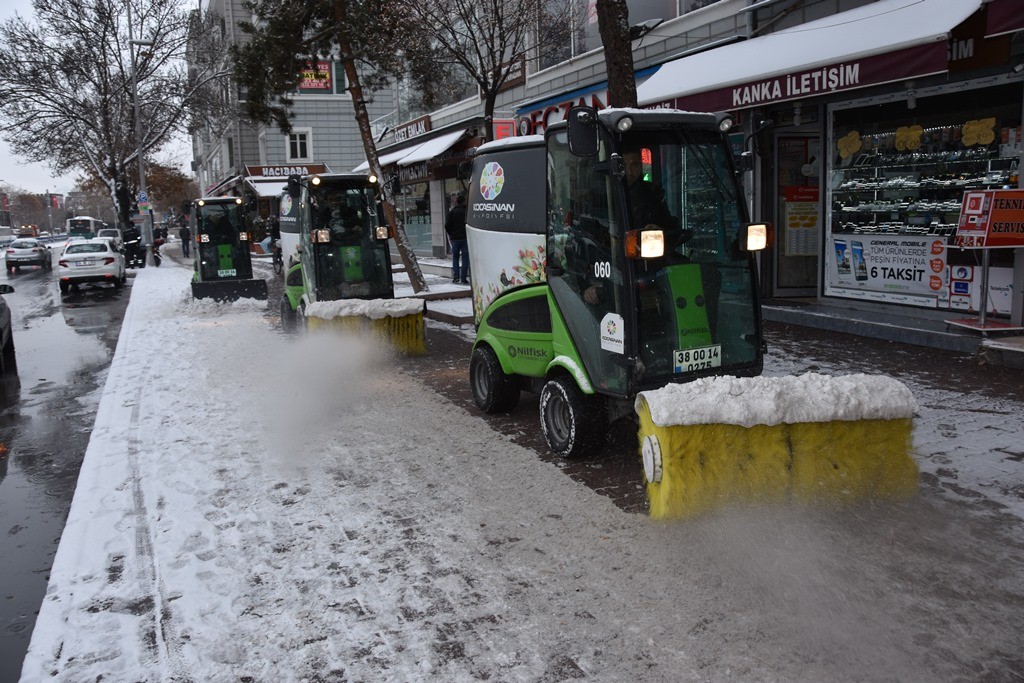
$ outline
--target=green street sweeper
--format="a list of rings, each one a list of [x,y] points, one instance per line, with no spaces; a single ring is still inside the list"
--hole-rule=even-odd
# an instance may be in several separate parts
[[[513,410],[523,390],[539,393],[540,428],[553,452],[569,458],[584,455],[603,440],[610,422],[624,418],[637,421],[652,517],[687,516],[734,498],[789,498],[824,494],[843,499],[874,491],[907,493],[913,489],[917,471],[908,454],[913,399],[897,381],[883,406],[871,406],[871,391],[860,392],[866,405],[845,412],[833,410],[849,379],[833,394],[802,398],[825,406],[807,419],[774,385],[775,379],[760,377],[765,353],[754,254],[768,245],[772,226],[749,222],[731,147],[726,136],[733,122],[727,114],[576,107],[543,134],[485,143],[475,155],[469,192],[467,223],[477,335],[470,361],[470,385],[477,405],[487,413]],[[697,419],[662,389],[701,380],[703,396],[715,396],[718,412],[704,410]],[[840,460],[818,446],[831,433],[857,456]],[[773,402],[750,424],[747,401]],[[887,428],[877,440],[864,425],[868,418]],[[759,471],[780,467],[770,478]]]

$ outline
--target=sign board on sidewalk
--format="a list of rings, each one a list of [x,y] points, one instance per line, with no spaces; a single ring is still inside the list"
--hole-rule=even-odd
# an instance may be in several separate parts
[[[955,242],[956,246],[962,248],[986,248],[1019,247],[1024,246],[1024,190],[975,190],[965,192]]]

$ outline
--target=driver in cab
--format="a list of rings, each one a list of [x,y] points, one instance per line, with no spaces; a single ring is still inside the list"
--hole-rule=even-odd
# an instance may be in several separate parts
[[[680,229],[679,222],[669,210],[662,189],[654,183],[644,178],[644,166],[641,146],[636,145],[624,147],[622,153],[625,169],[625,180],[629,202],[630,220],[628,230],[662,230],[665,237],[665,250],[668,257],[674,247],[688,240],[692,233]],[[583,293],[584,300],[589,304],[594,305],[598,303],[602,294],[603,284],[599,282],[588,286]]]

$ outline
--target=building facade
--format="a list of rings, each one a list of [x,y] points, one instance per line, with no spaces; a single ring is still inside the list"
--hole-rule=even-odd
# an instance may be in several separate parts
[[[1012,0],[629,0],[630,21],[645,28],[632,45],[641,106],[734,112],[742,127],[734,138],[737,151],[752,149],[757,163],[744,180],[752,216],[775,224],[775,239],[760,262],[763,291],[772,299],[834,301],[897,310],[987,313],[1019,326],[1024,312],[1024,248],[960,249],[955,238],[965,191],[1019,186],[1024,92],[1024,2]],[[399,182],[397,206],[418,255],[443,257],[448,251],[442,224],[454,197],[467,189],[457,170],[484,136],[483,102],[476,96],[414,118],[402,119],[396,97],[375,92],[372,113],[385,174]],[[296,131],[307,133],[305,154],[281,133],[238,125],[230,139],[212,140],[196,151],[203,187],[220,192],[230,182],[245,186],[245,166],[285,166],[303,160],[343,171],[367,168],[347,96],[337,81],[296,97]],[[526,60],[522,73],[497,96],[494,136],[539,133],[578,103],[604,107],[608,101],[604,61],[592,1],[581,3],[572,40],[553,58]],[[221,11],[238,17],[242,3],[218,0]]]

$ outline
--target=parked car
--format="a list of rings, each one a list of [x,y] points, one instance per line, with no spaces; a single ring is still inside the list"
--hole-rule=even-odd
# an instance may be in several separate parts
[[[126,270],[124,256],[114,248],[108,238],[93,238],[73,241],[66,246],[58,261],[58,281],[61,292],[66,293],[71,289],[87,283],[109,283],[119,290],[126,281]]]
[[[52,261],[50,251],[47,245],[35,238],[18,238],[9,244],[5,251],[5,265],[8,272],[12,273],[24,266],[38,266],[45,270],[52,269]]]
[[[97,231],[97,237],[104,237],[109,238],[113,241],[115,249],[120,250],[123,248],[123,240],[119,229],[115,228],[102,228]]]
[[[5,374],[12,374],[16,372],[16,362],[12,330],[12,323],[11,312],[4,298],[0,296],[0,369]],[[10,294],[16,290],[4,282],[0,287],[0,295]]]

